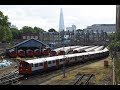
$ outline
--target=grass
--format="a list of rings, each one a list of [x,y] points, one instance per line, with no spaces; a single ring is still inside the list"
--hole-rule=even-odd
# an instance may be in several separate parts
[[[80,73],[95,74],[95,78],[96,84],[99,84],[100,82],[101,81],[108,76],[108,74],[112,71],[111,60],[108,58],[105,59],[100,61],[98,61],[96,62],[82,67],[74,70],[72,71],[66,72],[65,76],[66,75],[65,79],[64,77],[63,79],[63,75],[59,75],[59,76],[53,78],[46,83],[46,84],[49,83],[47,84],[58,85],[68,85],[71,81],[75,81],[76,77],[77,74]],[[104,60],[108,60],[109,64],[109,66],[108,67],[104,67]]]

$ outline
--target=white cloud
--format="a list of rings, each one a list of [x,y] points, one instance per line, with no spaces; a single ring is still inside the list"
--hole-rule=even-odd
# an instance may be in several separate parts
[[[64,9],[63,10],[64,19],[65,27],[68,27],[72,25],[73,24],[77,26],[77,28],[81,28],[81,29],[85,28],[89,25],[95,24],[98,23],[109,23],[114,24],[116,19],[116,9],[115,5],[2,5],[1,4],[0,9],[5,15],[8,15],[9,19],[9,21],[13,24],[14,24],[19,28],[23,27],[24,26],[33,26],[31,27],[37,26],[46,30],[46,31],[51,28],[55,28],[57,31],[59,27],[59,20],[60,8]]]

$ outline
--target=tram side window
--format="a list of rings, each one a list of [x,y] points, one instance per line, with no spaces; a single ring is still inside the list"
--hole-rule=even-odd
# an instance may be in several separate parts
[[[55,63],[55,61],[52,62]]]
[[[43,66],[43,63],[39,63],[39,66]]]
[[[73,60],[73,57],[71,57],[71,60]]]
[[[27,62],[27,64],[25,64],[25,67],[29,67],[30,66]]]
[[[38,67],[38,64],[35,64],[35,67]]]
[[[31,67],[33,67],[33,64],[31,64]]]
[[[78,57],[81,59],[82,57],[83,56]]]
[[[60,62],[64,62],[65,60],[64,59],[60,59]]]
[[[49,61],[48,64],[51,64],[51,61]]]
[[[62,62],[62,59],[60,59],[60,62]]]

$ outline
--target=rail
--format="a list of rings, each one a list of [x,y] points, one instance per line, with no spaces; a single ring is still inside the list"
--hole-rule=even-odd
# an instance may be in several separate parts
[[[89,83],[91,79],[94,75],[95,74],[84,74],[81,76],[79,76],[78,80],[73,84],[75,85],[89,85]]]
[[[78,80],[73,84],[76,85],[79,81],[83,80],[82,79],[85,75],[84,73],[82,76],[78,78]]]
[[[90,80],[94,75],[95,74],[91,74],[89,78],[86,80],[85,85],[88,85]]]
[[[1,76],[0,81],[0,85],[11,85],[12,83],[12,85],[19,81],[20,78],[24,76],[23,75],[19,75],[18,71],[16,71],[18,70],[14,71],[10,73],[6,74],[3,76]]]

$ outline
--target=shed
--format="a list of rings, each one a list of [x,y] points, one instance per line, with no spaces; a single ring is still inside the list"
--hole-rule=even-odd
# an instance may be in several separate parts
[[[40,50],[46,47],[50,47],[49,46],[38,40],[34,39],[28,39],[30,40],[26,40],[17,44],[8,50],[15,49],[15,50],[24,49],[22,50],[30,49],[34,50],[35,49],[40,49]]]

